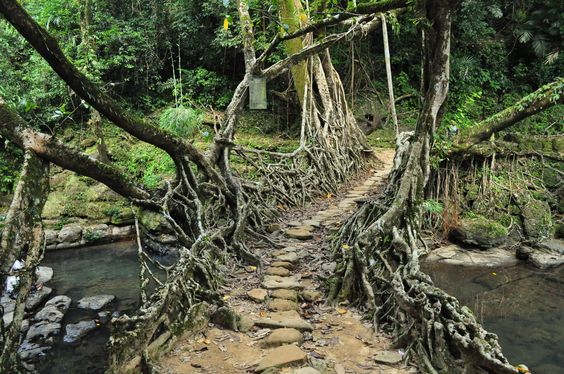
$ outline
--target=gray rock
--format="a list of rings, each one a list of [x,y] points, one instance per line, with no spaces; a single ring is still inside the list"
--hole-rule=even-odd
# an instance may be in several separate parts
[[[546,269],[558,266],[564,263],[564,255],[557,252],[548,250],[544,248],[538,248],[530,255],[529,260],[531,264],[538,268],[542,269]]]
[[[64,243],[68,244],[80,241],[82,236],[82,227],[75,225],[66,225],[59,231],[58,238],[58,243]]]
[[[115,226],[111,228],[111,235],[112,239],[120,239],[122,238],[131,236],[135,234],[135,227],[133,226],[125,226],[121,227]]]
[[[297,369],[293,371],[293,374],[321,374],[321,372],[311,367],[305,367],[303,368]]]
[[[548,202],[532,199],[521,207],[521,215],[523,219],[523,228],[527,237],[536,240],[546,238],[550,236],[553,223],[552,222],[551,211]]]
[[[300,344],[304,340],[303,335],[299,330],[291,328],[281,328],[275,330],[269,335],[261,341],[261,345],[265,347],[273,347],[288,344],[296,343]]]
[[[51,280],[53,276],[53,269],[49,267],[43,266],[38,266],[36,270],[37,278],[37,282],[41,283],[45,283]]]
[[[401,362],[402,358],[402,356],[396,351],[380,351],[379,353],[378,351],[374,357],[374,360],[380,363],[388,364],[392,365]]]
[[[57,239],[58,235],[57,231],[49,229],[45,229],[44,232],[46,243],[47,246],[53,245],[57,243]]]
[[[262,302],[266,299],[267,295],[267,291],[263,289],[257,288],[251,290],[247,292],[247,296],[253,300],[254,301],[258,302]]]
[[[426,257],[426,261],[433,262],[437,262],[452,265],[474,266],[481,267],[489,267],[510,266],[515,265],[519,262],[511,252],[503,248],[493,248],[486,251],[478,250],[470,250],[454,245],[450,245],[448,246],[439,248],[433,251]]]
[[[300,239],[301,240],[305,240],[312,239],[313,235],[310,229],[308,229],[312,227],[310,226],[301,226],[290,229],[285,230],[285,235],[290,238]]]
[[[51,294],[52,290],[51,288],[44,286],[39,290],[32,293],[30,293],[26,302],[25,309],[28,310],[32,310],[39,306],[47,297]]]
[[[5,313],[14,311],[15,307],[15,300],[11,299],[7,295],[3,296],[2,296],[0,300],[0,304],[2,307]]]
[[[8,312],[4,312],[3,317],[2,315],[3,322],[5,326],[9,326],[12,322],[14,317],[14,312],[12,311]]]
[[[542,242],[537,245],[541,248],[542,248],[546,249],[552,252],[564,255],[564,240],[560,239],[551,239]]]
[[[322,270],[326,271],[331,273],[335,271],[337,264],[336,262],[329,262],[331,263],[326,263],[322,264]]]
[[[28,319],[23,319],[22,322],[20,330],[22,333],[26,333],[29,330],[30,326],[30,320]]]
[[[17,352],[21,360],[31,362],[36,361],[47,354],[44,353],[52,348],[48,346],[42,346],[36,343],[31,343],[28,341],[24,341],[19,347]]]
[[[267,317],[259,319],[255,321],[255,325],[257,326],[273,328],[282,328],[280,327],[293,328],[299,330],[312,331],[313,327],[310,323],[301,318],[299,314],[295,311],[284,311],[282,312],[277,312],[269,314]]]
[[[299,258],[298,254],[292,252],[290,253],[282,254],[275,256],[275,259],[279,262],[287,262],[294,263],[299,260]]]
[[[77,342],[89,332],[96,328],[96,323],[93,319],[88,321],[82,321],[75,324],[67,324],[65,328],[66,332],[63,341],[68,344],[73,344]]]
[[[54,305],[47,305],[37,313],[34,317],[34,321],[44,321],[60,323],[65,315]]]
[[[307,356],[305,352],[298,347],[294,345],[285,345],[274,349],[267,354],[259,363],[254,372],[262,372],[269,368],[276,367],[281,367],[299,364],[305,362]]]
[[[101,241],[107,239],[111,235],[111,231],[108,225],[104,224],[100,224],[91,226],[85,228],[83,232],[83,238],[88,242],[92,242]]]
[[[32,342],[36,340],[45,340],[51,336],[55,336],[59,334],[61,328],[61,324],[59,323],[45,321],[41,321],[32,325],[31,325],[26,335],[26,340]]]
[[[84,309],[99,310],[103,308],[115,299],[115,296],[111,295],[97,295],[95,296],[87,297],[83,298],[78,301],[78,307]]]
[[[54,297],[48,301],[47,301],[45,305],[47,306],[51,306],[51,305],[55,306],[58,310],[64,313],[69,309],[71,302],[71,298],[67,296],[63,295],[59,295]]]

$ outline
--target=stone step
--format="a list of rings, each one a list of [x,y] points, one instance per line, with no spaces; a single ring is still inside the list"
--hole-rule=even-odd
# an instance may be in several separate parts
[[[293,310],[295,311],[299,310],[299,308],[298,304],[294,301],[283,299],[276,298],[271,300],[267,303],[267,308],[272,311],[278,312],[283,311],[289,311]]]
[[[293,290],[281,289],[277,289],[273,291],[272,291],[270,295],[272,298],[279,299],[283,299],[288,300],[297,301],[298,296],[297,292]]]
[[[277,261],[281,261],[293,263],[297,262],[299,259],[299,257],[297,253],[295,253],[291,252],[293,253],[289,253],[277,255],[276,254],[275,258]]]
[[[312,234],[311,230],[307,229],[308,228],[312,228],[312,226],[301,226],[294,228],[285,230],[285,235],[290,238],[293,238],[301,240],[308,240],[313,238],[313,234]]]
[[[300,330],[313,331],[313,326],[309,322],[301,318],[299,314],[295,311],[285,311],[283,312],[275,312],[271,313],[264,318],[260,318],[254,322],[256,326],[259,326],[273,328],[292,328]]]
[[[275,330],[269,335],[260,342],[263,347],[274,347],[283,345],[288,344],[296,343],[301,344],[303,341],[303,334],[299,330],[291,328],[281,328]]]
[[[278,368],[301,364],[305,362],[308,355],[298,347],[294,345],[284,345],[270,351],[259,363],[254,372],[262,372],[270,368]]]
[[[263,278],[262,287],[272,290],[275,289],[287,289],[298,290],[304,288],[302,284],[296,279],[292,277],[282,277],[274,275],[268,275]]]
[[[269,275],[284,276],[288,276],[290,275],[290,271],[287,269],[283,267],[270,267],[266,269],[265,274]]]
[[[267,293],[267,291],[263,289],[257,288],[256,288],[247,292],[247,296],[254,301],[258,302],[262,302],[266,299]]]
[[[278,267],[285,268],[289,270],[292,270],[294,266],[293,265],[292,263],[285,261],[273,261],[270,266],[273,267]]]

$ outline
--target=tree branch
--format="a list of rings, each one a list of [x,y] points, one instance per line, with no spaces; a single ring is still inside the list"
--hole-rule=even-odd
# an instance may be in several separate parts
[[[480,122],[470,130],[470,132],[464,135],[459,143],[455,148],[453,153],[462,153],[478,143],[490,138],[492,134],[496,133],[505,129],[530,116],[540,112],[554,105],[561,104],[564,100],[564,78],[560,77],[553,82],[543,86],[536,91],[526,96],[513,105]]]

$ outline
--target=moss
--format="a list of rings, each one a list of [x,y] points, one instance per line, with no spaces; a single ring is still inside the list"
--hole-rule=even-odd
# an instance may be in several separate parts
[[[387,128],[378,129],[371,133],[367,138],[368,144],[373,148],[395,148],[395,130],[390,127],[385,127]]]
[[[481,236],[489,238],[496,238],[508,235],[508,231],[506,227],[501,223],[491,219],[485,217],[480,215],[474,215],[473,218],[464,218],[464,226],[473,232],[480,233]]]
[[[551,236],[553,227],[552,218],[550,208],[547,202],[533,199],[532,199],[522,206],[521,213],[523,217],[524,230],[528,237],[534,239],[542,239]]]

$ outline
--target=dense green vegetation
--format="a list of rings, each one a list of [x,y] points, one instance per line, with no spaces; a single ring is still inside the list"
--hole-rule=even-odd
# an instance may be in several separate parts
[[[26,8],[61,44],[65,52],[81,70],[98,80],[105,90],[120,98],[131,108],[142,113],[156,113],[158,124],[171,131],[203,142],[210,138],[212,131],[201,124],[205,112],[211,109],[222,110],[228,103],[234,86],[243,74],[240,38],[232,24],[236,11],[233,2],[212,1],[170,0],[164,2],[92,0],[91,32],[94,48],[85,48],[81,34],[83,2],[25,0]],[[471,127],[475,122],[513,102],[518,98],[553,79],[564,68],[560,52],[562,45],[559,2],[552,0],[525,2],[494,0],[485,5],[479,1],[462,1],[455,23],[450,96],[443,126],[454,125],[461,129]],[[0,69],[3,73],[0,95],[12,104],[25,119],[50,133],[63,134],[66,127],[80,128],[88,132],[85,124],[91,108],[74,95],[10,25],[0,20]],[[334,61],[344,80],[352,100],[364,95],[370,102],[386,96],[380,31],[353,45],[341,44],[333,50]],[[395,31],[391,37],[391,53],[396,95],[416,94],[419,84],[418,20],[411,15],[400,15],[392,26]],[[265,46],[280,26],[276,6],[270,2],[252,1],[251,6],[259,50]],[[295,108],[271,93],[270,111],[278,126],[260,120],[260,133],[285,132],[290,138]],[[562,132],[562,108],[554,108],[520,124],[520,131],[555,134]],[[13,187],[20,154],[6,144],[0,144],[0,191],[7,192]],[[122,160],[118,150],[114,156],[130,171],[142,160],[150,174],[167,172],[167,164],[155,150],[136,151],[134,160]],[[401,126],[409,127],[415,124],[418,101],[415,96],[398,104]],[[269,89],[279,92],[287,90],[289,81],[285,78],[275,82]],[[148,186],[154,186],[155,176],[140,175]],[[357,56],[357,62],[351,63],[351,52]],[[224,18],[228,20],[228,28],[224,29]],[[312,18],[321,17],[312,11]],[[446,130],[437,133],[444,137]]]

